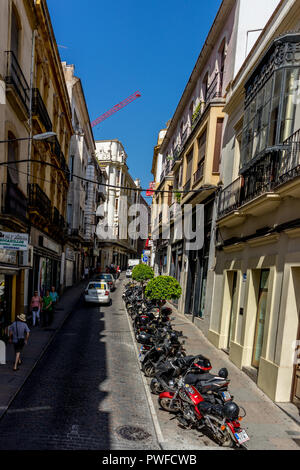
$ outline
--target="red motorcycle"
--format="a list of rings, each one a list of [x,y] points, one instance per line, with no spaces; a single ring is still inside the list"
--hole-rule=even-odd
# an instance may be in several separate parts
[[[233,402],[233,398],[227,390],[229,380],[219,377],[212,377],[205,383],[203,383],[203,395],[194,386],[186,384],[184,378],[181,378],[178,383],[178,388],[176,392],[164,392],[159,395],[159,405],[165,410],[175,414],[181,426],[188,428],[205,429],[209,432],[219,445],[226,447],[244,447],[249,438],[245,430],[241,427],[240,422],[245,415],[240,416],[240,409],[237,404]]]

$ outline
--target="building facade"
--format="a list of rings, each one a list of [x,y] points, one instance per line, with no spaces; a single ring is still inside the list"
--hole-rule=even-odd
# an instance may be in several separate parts
[[[0,141],[0,186],[0,232],[26,233],[29,238],[30,227],[27,215],[28,197],[27,185],[28,181],[28,163],[14,163],[18,160],[26,160],[30,151],[29,140],[15,140],[30,138],[30,101],[31,61],[35,23],[34,10],[30,2],[21,0],[13,2],[8,0],[1,3],[0,28]],[[0,336],[6,326],[15,316],[19,312],[24,312],[27,301],[24,287],[28,272],[22,265],[21,254],[16,251],[2,249],[0,255]]]
[[[129,173],[129,169],[127,165],[127,155],[121,142],[117,140],[106,140],[104,141],[96,141],[96,156],[99,162],[101,168],[105,169],[108,177],[107,182],[107,197],[102,212],[103,220],[99,222],[97,234],[102,247],[102,251],[103,255],[101,261],[102,269],[111,264],[119,265],[122,268],[126,269],[129,258],[136,258],[137,254],[137,239],[134,239],[128,235],[130,228],[134,230],[130,214],[130,207],[139,202],[139,192],[134,181]]]
[[[208,337],[214,345],[227,351],[232,362],[251,376],[268,396],[275,401],[300,403],[300,372],[295,351],[300,338],[299,296],[300,262],[300,227],[299,216],[300,112],[299,89],[300,59],[300,4],[295,1],[280,2],[230,87],[225,108],[227,119],[223,141],[221,173],[224,187],[219,196],[217,223],[218,235],[210,325]]]
[[[173,116],[168,126],[166,134],[160,147],[162,158],[162,171],[157,189],[164,192],[156,195],[158,206],[163,208],[159,211],[158,222],[159,239],[157,243],[157,253],[159,257],[160,272],[169,273],[177,278],[183,289],[183,294],[177,306],[187,315],[207,334],[209,327],[210,309],[212,293],[212,277],[215,255],[215,236],[214,227],[218,188],[221,182],[220,175],[221,145],[224,134],[224,124],[226,120],[224,108],[227,89],[258,35],[257,30],[264,26],[279,1],[252,2],[253,12],[249,12],[249,1],[224,0],[221,5],[201,52]],[[193,249],[189,249],[187,236],[180,235],[180,215],[188,203],[191,208],[191,224],[194,232],[203,230],[203,244]],[[171,225],[169,241],[162,236],[166,224]],[[197,217],[197,205],[203,205],[202,219]]]
[[[65,258],[65,287],[71,286],[82,278],[85,267],[95,267],[100,255],[95,237],[96,213],[98,206],[105,201],[105,191],[103,183],[105,179],[95,158],[95,144],[81,80],[74,73],[74,65],[68,65],[62,62],[71,105],[74,134],[71,139],[69,163],[70,171],[70,182],[67,205],[67,224],[68,236],[64,254]]]

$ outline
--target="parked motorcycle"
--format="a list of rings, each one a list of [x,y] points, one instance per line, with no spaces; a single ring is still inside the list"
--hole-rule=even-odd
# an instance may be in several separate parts
[[[240,422],[246,414],[244,409],[239,407],[233,400],[233,398],[228,391],[228,385],[230,381],[226,378],[207,374],[209,377],[202,376],[201,391],[194,386],[187,383],[188,372],[186,376],[179,379],[176,392],[166,391],[160,394],[159,399],[159,403],[162,409],[176,414],[176,417],[181,426],[185,428],[195,428],[199,430],[206,430],[217,443],[223,447],[244,446],[249,439],[245,430],[241,427]],[[243,410],[243,416],[239,411]]]

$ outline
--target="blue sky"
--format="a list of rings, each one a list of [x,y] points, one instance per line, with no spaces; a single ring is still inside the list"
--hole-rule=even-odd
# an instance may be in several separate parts
[[[57,42],[60,46],[61,59],[75,65],[75,73],[82,80],[91,120],[93,120],[136,91],[140,91],[142,96],[94,128],[94,136],[96,140],[117,138],[122,142],[128,155],[128,164],[132,178],[140,178],[144,188],[152,179],[151,166],[154,146],[156,145],[158,132],[172,116],[187,82],[222,0],[84,0],[47,0]]]

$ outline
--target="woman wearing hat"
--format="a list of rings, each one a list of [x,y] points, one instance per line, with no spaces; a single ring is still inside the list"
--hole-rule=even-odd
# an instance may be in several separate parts
[[[15,358],[14,371],[18,370],[18,366],[21,362],[20,355],[22,351],[24,346],[28,341],[30,331],[27,325],[26,321],[26,317],[24,314],[20,314],[15,321],[10,325],[9,330],[9,343],[13,343],[15,351],[16,356]]]

